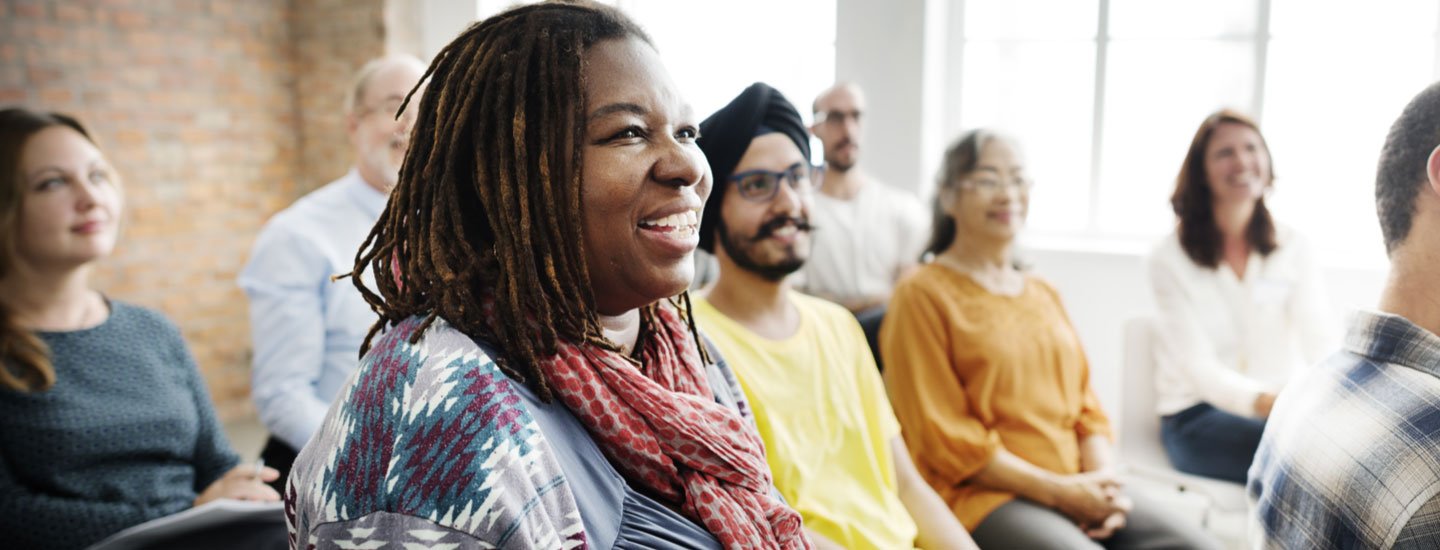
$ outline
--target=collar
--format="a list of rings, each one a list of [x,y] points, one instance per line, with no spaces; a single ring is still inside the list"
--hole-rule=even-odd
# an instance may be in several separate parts
[[[1401,316],[1375,311],[1359,311],[1353,316],[1345,341],[1345,349],[1374,361],[1382,363],[1402,365],[1440,378],[1440,336],[1431,333]]]

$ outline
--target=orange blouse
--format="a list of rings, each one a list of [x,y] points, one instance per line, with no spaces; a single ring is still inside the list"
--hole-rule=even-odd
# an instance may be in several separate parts
[[[1015,494],[977,485],[968,479],[985,467],[1001,447],[1034,465],[1064,475],[1081,471],[1080,441],[1093,434],[1111,435],[1110,427],[1089,382],[1089,367],[1083,349],[1054,288],[1030,274],[1019,296],[1001,296],[986,291],[966,275],[933,263],[923,267],[897,287],[881,330],[881,346],[885,368],[884,376],[893,408],[918,470],[971,531],[992,511],[1014,498]]]

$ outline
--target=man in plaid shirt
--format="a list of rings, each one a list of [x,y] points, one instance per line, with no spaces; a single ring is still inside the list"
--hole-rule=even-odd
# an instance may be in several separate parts
[[[1437,82],[1416,96],[1393,125],[1380,156],[1376,185],[1377,209],[1392,269],[1377,312],[1360,312],[1354,317],[1342,350],[1286,388],[1277,400],[1249,475],[1251,544],[1261,548],[1440,548],[1440,336],[1440,220],[1440,86]]]

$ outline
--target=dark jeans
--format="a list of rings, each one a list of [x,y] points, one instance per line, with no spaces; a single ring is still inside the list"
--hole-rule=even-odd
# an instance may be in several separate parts
[[[1163,417],[1161,421],[1162,441],[1172,464],[1177,469],[1186,473],[1244,484],[1265,426],[1265,420],[1239,416],[1218,409],[1207,403],[1201,403],[1172,415]]]
[[[294,462],[298,455],[298,451],[271,434],[260,454],[260,458],[264,460],[266,466],[279,470],[279,477],[269,485],[284,497],[285,493],[285,485]]]
[[[854,313],[865,335],[877,367],[883,372],[883,366],[878,338],[881,325],[887,308],[884,304],[866,310]]]

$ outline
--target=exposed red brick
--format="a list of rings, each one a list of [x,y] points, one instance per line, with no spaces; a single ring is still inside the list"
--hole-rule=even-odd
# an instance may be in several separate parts
[[[246,302],[233,281],[264,221],[305,192],[342,174],[350,161],[339,104],[353,72],[366,60],[384,52],[383,0],[178,0],[157,3],[147,0],[97,0],[58,2],[3,0],[0,11],[0,102],[70,112],[88,125],[126,183],[127,224],[117,251],[96,271],[97,285],[113,297],[161,310],[181,327],[224,418],[253,413],[249,400],[249,332]]]

